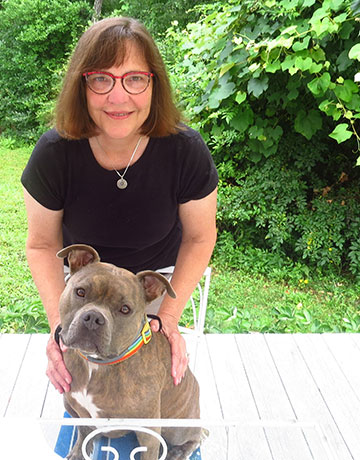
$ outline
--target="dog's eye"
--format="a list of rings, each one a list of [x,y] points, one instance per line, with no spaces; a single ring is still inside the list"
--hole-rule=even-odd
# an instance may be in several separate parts
[[[79,288],[77,289],[76,290],[76,295],[79,297],[85,297],[85,290],[83,288]]]
[[[127,305],[122,305],[120,309],[119,310],[121,313],[126,315],[130,313],[131,310],[130,309]]]

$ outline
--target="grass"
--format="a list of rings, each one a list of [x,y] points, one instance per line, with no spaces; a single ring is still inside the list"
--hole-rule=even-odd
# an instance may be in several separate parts
[[[240,333],[253,331],[266,333],[327,332],[337,332],[360,331],[359,298],[360,290],[359,286],[343,281],[326,280],[310,282],[305,286],[270,280],[263,276],[226,270],[218,272],[215,268],[212,284],[211,296],[207,321],[207,332],[217,332]]]
[[[43,308],[32,280],[27,264],[25,254],[26,224],[26,216],[23,202],[20,178],[31,151],[30,147],[13,150],[0,145],[0,159],[2,179],[0,185],[0,307],[0,332],[44,332],[48,330]]]
[[[214,258],[206,323],[206,332],[240,333],[255,332],[291,333],[298,332],[360,332],[360,317],[359,308],[360,286],[350,280],[337,278],[297,280],[293,273],[288,282],[264,276],[250,270],[234,270],[228,268]],[[30,274],[25,257],[26,217],[22,196],[20,178],[31,151],[30,147],[14,149],[0,141],[1,180],[0,185],[0,332],[47,332],[48,328],[45,314]],[[182,324],[191,324],[191,311],[188,307],[183,315]]]

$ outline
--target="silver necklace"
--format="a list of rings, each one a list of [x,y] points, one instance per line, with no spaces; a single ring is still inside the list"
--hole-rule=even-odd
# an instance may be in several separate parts
[[[140,137],[137,143],[129,161],[127,165],[123,174],[119,174],[121,173],[115,168],[113,164],[112,165],[113,169],[117,174],[117,175],[121,178],[117,180],[117,187],[122,190],[127,188],[128,184],[128,183],[124,178],[125,175],[133,159],[142,139],[142,137]],[[96,136],[95,138],[100,148],[105,154],[109,159],[112,164],[111,160],[106,152],[101,145],[100,142]]]

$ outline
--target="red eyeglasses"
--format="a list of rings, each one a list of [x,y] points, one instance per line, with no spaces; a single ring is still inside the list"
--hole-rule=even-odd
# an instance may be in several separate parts
[[[124,90],[130,94],[140,94],[146,90],[149,86],[151,77],[154,77],[154,74],[150,72],[135,71],[129,72],[121,76],[115,76],[108,72],[102,72],[95,71],[91,72],[87,72],[83,73],[86,83],[90,90],[97,94],[107,94],[115,87],[116,79],[120,79]]]

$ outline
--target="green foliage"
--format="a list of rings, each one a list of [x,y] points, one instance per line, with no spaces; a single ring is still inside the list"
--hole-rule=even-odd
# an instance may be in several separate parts
[[[0,292],[0,332],[48,332],[47,319],[30,274],[25,255],[26,219],[20,176],[30,154],[30,147],[14,150],[9,140],[0,137],[0,162],[2,166],[2,180],[0,184],[0,208],[1,212],[0,229],[0,271],[1,275]]]
[[[359,285],[338,276],[317,280],[306,265],[291,261],[270,250],[262,250],[251,247],[234,249],[234,239],[231,233],[222,230],[219,238],[218,249],[213,260],[213,267],[206,322],[206,332],[244,333],[253,331],[264,332],[360,332],[360,318],[358,310],[358,301],[360,293]],[[2,167],[2,180],[0,184],[0,271],[1,275],[0,292],[0,331],[21,333],[48,332],[47,319],[30,274],[25,257],[26,219],[21,187],[19,178],[30,154],[30,148],[14,149],[10,141],[0,136],[0,160]],[[191,327],[192,321],[191,307],[185,310],[181,320],[182,324]],[[236,270],[229,268],[229,263],[238,267]],[[359,256],[359,244],[356,252]]]
[[[234,271],[227,269],[220,270],[216,260],[217,269],[213,270],[206,323],[206,332],[243,333],[253,331],[265,333],[312,333],[335,332],[360,332],[360,316],[358,310],[358,303],[359,287],[342,281],[327,279],[322,281],[311,279],[295,279],[289,284],[279,281],[275,281],[257,274],[253,267]]]
[[[225,132],[228,137],[237,138],[237,143],[230,143],[232,156],[237,154],[240,140],[242,152],[255,162],[277,152],[284,132],[291,129],[310,140],[317,136],[333,138],[337,143],[345,143],[348,152],[359,148],[360,138],[359,132],[360,102],[359,86],[353,81],[358,68],[360,49],[356,43],[358,39],[358,24],[350,1],[334,0],[296,0],[268,1],[243,0],[240,6],[238,1],[232,0],[226,6],[220,2],[203,8],[207,14],[202,21],[188,25],[185,31],[177,32],[173,29],[169,31],[169,36],[182,47],[181,55],[177,56],[173,71],[177,74],[176,83],[181,95],[181,102],[191,119],[196,120],[210,144],[220,148],[220,137]]]
[[[295,264],[305,265],[315,271],[325,273],[349,271],[356,276],[360,276],[360,247],[358,238],[360,225],[360,195],[358,187],[360,176],[358,168],[349,167],[347,159],[328,150],[327,146],[315,141],[310,144],[299,135],[285,134],[276,156],[260,161],[255,165],[249,160],[242,160],[237,167],[241,173],[236,176],[228,161],[225,168],[220,164],[219,172],[222,179],[219,188],[218,215],[217,220],[220,235],[216,251],[225,258],[230,266],[239,268],[248,263],[262,273],[268,274],[277,270],[283,271],[280,277],[285,278],[284,271],[292,271]],[[344,171],[337,175],[337,170]],[[235,177],[230,184],[231,176]]]
[[[195,126],[200,129],[212,151],[220,174],[218,223],[220,236],[217,252],[223,251],[231,266],[239,267],[250,259],[255,266],[263,264],[264,272],[305,265],[322,273],[349,270],[356,276],[360,275],[358,235],[359,231],[359,171],[354,168],[359,151],[360,93],[353,77],[359,70],[358,23],[350,1],[330,0],[269,0],[262,2],[252,0],[234,1],[202,6],[203,18],[180,32],[175,26],[168,31],[169,47],[181,49],[170,63],[180,103]]]
[[[26,139],[31,142],[37,139],[40,133],[44,131],[49,122],[54,100],[57,93],[64,66],[76,40],[87,24],[91,16],[91,8],[85,1],[55,0],[5,0],[0,11],[0,28],[2,32],[0,40],[0,59],[1,63],[0,84],[0,96],[2,107],[0,115],[0,129],[2,133]]]
[[[144,23],[149,30],[155,37],[164,35],[166,31],[174,20],[181,28],[186,26],[189,21],[189,13],[192,21],[197,21],[199,17],[199,13],[193,9],[196,5],[209,3],[213,0],[147,0],[145,9],[143,0],[103,0],[102,16],[109,16],[120,15],[133,17],[138,19]]]

